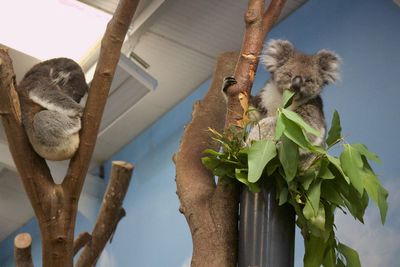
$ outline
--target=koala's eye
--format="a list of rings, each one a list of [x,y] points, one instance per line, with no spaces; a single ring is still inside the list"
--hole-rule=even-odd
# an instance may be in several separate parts
[[[315,81],[311,78],[306,78],[305,81],[307,83],[312,83]]]
[[[292,78],[292,74],[290,73],[285,73],[283,74],[289,78]]]

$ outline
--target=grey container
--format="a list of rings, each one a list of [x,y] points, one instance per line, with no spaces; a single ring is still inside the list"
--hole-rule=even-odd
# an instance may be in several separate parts
[[[239,244],[239,267],[294,267],[294,249],[295,227],[295,214],[293,208],[288,204],[279,207],[276,200],[274,188],[271,186],[258,193],[252,193],[246,188],[243,189],[241,194],[240,209]]]

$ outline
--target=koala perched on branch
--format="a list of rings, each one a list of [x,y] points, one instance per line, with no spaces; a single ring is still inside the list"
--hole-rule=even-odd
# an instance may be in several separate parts
[[[79,145],[79,131],[81,128],[81,119],[83,112],[83,108],[79,103],[84,95],[88,92],[88,86],[85,80],[84,74],[80,66],[72,60],[67,58],[57,58],[42,62],[32,67],[24,76],[17,89],[20,97],[22,116],[22,121],[31,144],[35,151],[42,157],[49,160],[63,160],[71,158],[76,151]]]
[[[290,42],[282,40],[272,40],[267,46],[264,53],[261,57],[261,62],[271,74],[271,78],[257,96],[251,98],[251,105],[255,107],[258,111],[257,117],[260,119],[257,125],[250,132],[247,141],[270,138],[268,139],[272,139],[275,131],[276,115],[276,111],[282,104],[283,90],[292,90],[295,94],[290,109],[296,112],[310,125],[321,132],[321,137],[309,135],[310,141],[316,145],[323,145],[325,140],[326,126],[323,111],[323,104],[320,95],[323,87],[336,81],[339,77],[339,68],[340,58],[333,52],[326,50],[322,50],[313,55],[306,55],[296,50]],[[224,92],[231,85],[237,82],[231,77],[227,77],[224,82]]]

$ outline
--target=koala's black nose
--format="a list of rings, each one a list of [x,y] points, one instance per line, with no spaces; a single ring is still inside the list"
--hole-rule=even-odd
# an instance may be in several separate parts
[[[303,81],[303,80],[301,76],[295,76],[292,80],[292,82],[291,89],[295,91],[301,90],[300,89],[302,85]]]

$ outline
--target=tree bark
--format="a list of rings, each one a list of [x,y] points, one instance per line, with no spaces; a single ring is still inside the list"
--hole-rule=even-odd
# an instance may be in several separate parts
[[[238,57],[238,52],[223,53],[218,59],[217,66],[213,76],[213,80],[208,92],[204,99],[196,103],[192,115],[192,122],[186,126],[179,149],[175,156],[177,192],[181,203],[180,211],[184,214],[191,230],[193,246],[192,266],[222,267],[235,265],[237,256],[237,213],[238,193],[237,186],[233,183],[220,183],[216,185],[214,177],[201,163],[201,158],[205,149],[210,148],[218,149],[219,145],[212,141],[207,131],[208,127],[222,131],[224,123],[226,104],[221,90],[223,78],[232,74]]]
[[[112,236],[116,229],[118,223],[125,214],[125,212],[122,207],[123,200],[126,194],[131,178],[133,169],[133,165],[120,161],[114,161],[112,164],[112,169],[110,179],[95,226],[91,236],[92,236],[91,241],[86,244],[75,266],[76,267],[84,267],[93,266],[99,257],[107,242]]]
[[[74,256],[78,253],[81,248],[83,248],[86,244],[92,240],[92,236],[87,232],[84,232],[80,234],[79,235],[75,240],[74,243]]]
[[[285,0],[272,0],[267,10],[264,12],[264,0],[249,0],[248,8],[245,14],[245,19],[246,29],[243,40],[239,59],[236,66],[234,76],[237,82],[237,84],[230,86],[227,91],[228,98],[227,113],[225,128],[228,129],[232,125],[243,128],[247,121],[247,111],[248,103],[259,60],[259,56],[261,52],[265,38],[279,17],[285,3]]]
[[[21,116],[20,107],[11,60],[6,50],[0,48],[0,113],[8,141],[9,147],[17,169],[20,175],[38,221],[42,238],[43,267],[72,267],[74,252],[74,231],[79,199],[96,140],[98,130],[112,80],[120,54],[121,47],[139,0],[121,0],[108,26],[102,41],[99,59],[82,120],[82,129],[80,133],[80,146],[75,156],[71,159],[69,169],[62,184],[55,184],[45,161],[34,152],[29,142],[21,122]]]
[[[202,266],[207,267],[227,267],[236,266],[237,262],[238,195],[239,189],[237,184],[219,181],[216,186],[214,176],[201,164],[202,153],[206,148],[218,149],[218,144],[213,143],[206,129],[210,127],[220,132],[223,128],[228,129],[232,126],[245,127],[247,107],[253,81],[258,64],[258,59],[265,37],[279,16],[284,4],[285,0],[273,0],[264,13],[264,0],[249,0],[248,9],[245,16],[246,30],[239,59],[237,61],[237,54],[230,53],[220,56],[213,77],[213,82],[205,98],[194,105],[191,122],[185,129],[178,152],[173,156],[176,167],[176,175],[177,191],[181,204],[180,210],[184,215],[191,231],[193,244],[192,267]],[[228,100],[227,107],[224,99],[221,95],[222,78],[233,75],[233,65],[237,62],[234,74],[237,84],[230,86],[227,91]]]
[[[16,267],[34,267],[31,254],[31,248],[32,240],[31,236],[27,233],[22,233],[17,235],[14,241],[14,255],[15,259]]]

